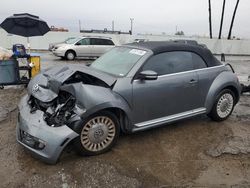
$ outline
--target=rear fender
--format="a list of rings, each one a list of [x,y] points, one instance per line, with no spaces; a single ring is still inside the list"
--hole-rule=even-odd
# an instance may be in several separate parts
[[[207,112],[208,114],[211,110],[215,102],[216,98],[221,91],[226,88],[233,88],[233,92],[235,93],[236,97],[236,102],[238,102],[240,94],[240,85],[238,79],[236,75],[230,71],[225,71],[221,73],[220,73],[213,82],[210,88],[206,98],[205,106],[207,110]]]

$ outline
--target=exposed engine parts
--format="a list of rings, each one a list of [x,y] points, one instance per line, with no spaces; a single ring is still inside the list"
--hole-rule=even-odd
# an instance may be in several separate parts
[[[31,96],[29,101],[28,102],[31,107],[31,111],[29,112],[33,113],[37,110],[40,110],[44,112],[44,119],[49,126],[53,126],[55,127],[60,126],[66,123],[74,113],[73,110],[75,106],[76,100],[72,95],[66,92],[60,92],[57,98],[50,102],[44,103],[46,102],[42,102],[35,98]]]

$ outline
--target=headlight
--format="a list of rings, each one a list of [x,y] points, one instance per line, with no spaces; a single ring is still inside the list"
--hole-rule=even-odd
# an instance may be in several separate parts
[[[40,139],[35,137],[24,131],[20,130],[21,139],[23,143],[35,149],[41,150],[45,147],[46,143],[46,142]]]
[[[57,49],[59,50],[63,50],[67,48],[64,46],[59,47]]]

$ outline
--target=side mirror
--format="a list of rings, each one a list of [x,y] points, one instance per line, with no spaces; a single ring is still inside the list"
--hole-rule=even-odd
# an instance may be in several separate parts
[[[78,46],[81,45],[81,44],[82,43],[78,42],[74,45]]]
[[[149,70],[145,70],[147,71],[143,71],[139,73],[138,78],[142,80],[156,80],[158,78],[158,74],[156,72]]]

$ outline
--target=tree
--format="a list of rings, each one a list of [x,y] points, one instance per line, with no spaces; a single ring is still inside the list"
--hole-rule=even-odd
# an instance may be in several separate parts
[[[223,24],[224,16],[225,4],[226,0],[223,0],[223,4],[222,11],[221,20],[219,33],[219,37],[217,38],[221,39],[221,36]]]
[[[235,17],[237,10],[239,2],[239,0],[237,0],[233,15],[230,27],[228,36],[228,40],[232,39],[231,38],[232,30],[234,22]]]
[[[212,24],[211,11],[211,0],[208,0],[209,6],[209,10],[208,8],[209,12],[209,25],[210,37],[212,40]]]
[[[183,31],[178,31],[174,34],[176,35],[180,35],[181,36],[185,35]]]

